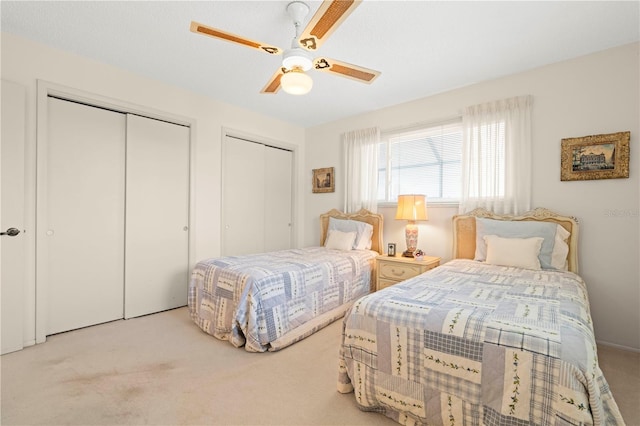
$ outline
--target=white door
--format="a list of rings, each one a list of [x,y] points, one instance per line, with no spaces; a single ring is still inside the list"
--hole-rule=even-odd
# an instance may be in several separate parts
[[[265,200],[264,183],[265,166],[264,153],[264,145],[229,136],[224,141],[223,183],[222,204],[223,235],[222,254],[228,256],[264,252],[264,204]]]
[[[189,128],[174,124],[129,114],[127,118],[126,191],[125,319],[186,305],[189,274],[188,266],[189,168]]]
[[[291,151],[270,147],[265,147],[265,176],[264,181],[265,203],[264,215],[265,233],[265,251],[273,251],[291,248],[292,202],[292,159],[293,155]]]
[[[23,349],[23,334],[26,278],[25,273],[26,265],[25,218],[25,105],[26,95],[24,87],[2,79],[1,130],[1,211],[0,230],[5,234],[0,237],[0,261],[1,337],[1,354]],[[14,236],[16,231],[21,232]]]
[[[38,188],[39,215],[38,244],[42,246],[37,260],[38,280],[47,290],[47,306],[46,335],[122,318],[123,314],[124,275],[125,145],[126,116],[120,113],[53,98],[48,98],[48,131],[46,148],[38,149],[39,156],[46,152],[45,170],[38,171],[45,174],[44,185]]]

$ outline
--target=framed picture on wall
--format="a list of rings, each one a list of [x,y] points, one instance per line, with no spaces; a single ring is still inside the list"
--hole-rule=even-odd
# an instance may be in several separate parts
[[[312,190],[313,193],[326,193],[335,191],[335,180],[334,167],[330,167],[326,168],[314,169],[312,171],[313,175]]]
[[[627,178],[629,177],[629,153],[630,131],[608,134],[604,134],[573,138],[566,138],[561,140],[561,181]]]

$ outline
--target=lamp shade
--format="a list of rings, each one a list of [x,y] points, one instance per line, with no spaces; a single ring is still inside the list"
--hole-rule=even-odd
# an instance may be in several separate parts
[[[395,219],[400,220],[408,220],[412,221],[423,220],[428,220],[426,205],[426,195],[418,195],[412,194],[410,195],[399,195],[398,198],[397,209]]]
[[[308,93],[311,89],[313,85],[313,80],[299,68],[296,67],[282,76],[280,82],[282,87],[284,91],[290,94],[298,95],[302,95]]]

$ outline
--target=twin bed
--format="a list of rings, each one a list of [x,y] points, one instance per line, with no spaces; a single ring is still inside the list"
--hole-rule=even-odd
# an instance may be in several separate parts
[[[339,349],[338,392],[353,393],[360,410],[379,412],[402,424],[528,425],[625,424],[599,367],[586,286],[578,274],[578,222],[540,208],[522,216],[500,216],[480,209],[453,218],[454,260],[419,276],[371,294],[376,256],[382,252],[382,216],[363,211],[348,215],[334,210],[321,216],[321,246],[256,255],[211,259],[198,263],[192,274],[188,299],[192,319],[203,331],[251,352],[275,351],[301,340],[344,315],[342,340]],[[371,236],[362,238],[361,223],[371,226]]]
[[[454,217],[454,260],[419,276],[359,299],[345,315],[339,358],[338,390],[343,393],[354,392],[358,406],[363,410],[380,412],[401,424],[530,425],[625,424],[599,367],[585,283],[578,275],[577,248],[578,223],[575,219],[539,209],[520,217],[500,216],[481,210]]]
[[[252,352],[276,351],[296,342],[340,318],[355,300],[369,293],[373,285],[375,258],[382,251],[382,216],[363,210],[351,215],[333,210],[320,216],[321,232],[320,246],[241,256],[232,256],[205,260],[198,263],[193,270],[189,287],[188,302],[191,318],[203,330],[209,334]]]

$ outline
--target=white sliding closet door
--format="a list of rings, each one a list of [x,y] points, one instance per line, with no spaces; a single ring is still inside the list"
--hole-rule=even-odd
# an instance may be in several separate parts
[[[125,141],[126,118],[124,114],[52,98],[48,98],[48,132],[46,152],[46,188],[39,188],[44,194],[39,195],[39,215],[38,244],[44,246],[39,249],[38,270],[40,283],[47,282],[47,335],[121,318],[123,314],[124,270],[124,232]]]
[[[222,250],[224,255],[239,255],[262,252],[264,245],[263,211],[262,207],[265,201],[264,184],[264,145],[227,136],[225,140],[224,153],[223,198],[222,208],[224,225]]]
[[[226,136],[224,143],[222,208],[223,230],[222,254],[227,256],[264,252],[291,248],[292,177],[293,152],[230,136]]]
[[[264,188],[266,204],[264,213],[265,235],[265,251],[273,251],[291,248],[291,224],[292,201],[291,197],[292,191],[292,152],[277,148],[265,147],[265,167]]]
[[[189,145],[189,128],[178,125],[134,115],[127,115],[126,185],[126,209],[125,318],[133,317],[186,305],[189,272],[188,267]]]

